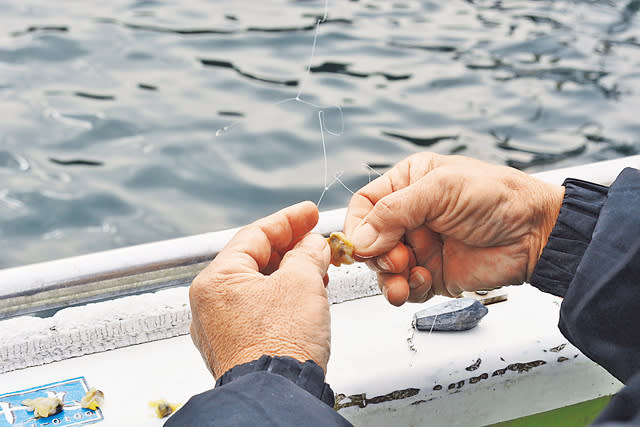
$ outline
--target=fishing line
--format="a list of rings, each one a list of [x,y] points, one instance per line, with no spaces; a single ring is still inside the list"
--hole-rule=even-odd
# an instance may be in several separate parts
[[[318,116],[320,128],[321,138],[323,153],[323,169],[324,185],[323,190],[318,201],[315,205],[319,205],[326,192],[329,188],[327,181],[328,179],[328,164],[326,152],[326,147],[324,133],[323,129],[324,127],[324,113],[322,110],[318,112]]]
[[[300,88],[295,99],[299,100],[300,98],[309,75],[310,75],[310,71],[315,54],[315,52],[320,25],[326,21],[328,12],[328,0],[325,0],[325,5],[323,17],[317,20],[316,24],[311,52],[310,59],[308,63],[307,69],[302,81]]]
[[[382,173],[381,173],[376,170],[366,162],[363,162],[362,165],[366,167],[368,171],[368,181],[371,182],[371,172],[373,172],[379,176],[382,176]]]
[[[340,175],[341,177],[343,173],[342,173],[335,175],[335,181],[336,181],[342,185],[345,189],[353,195],[355,194],[352,190],[348,188],[348,187],[344,182],[340,180]]]
[[[273,103],[270,107],[275,107],[286,103],[293,102],[302,104],[318,110],[318,116],[323,154],[323,187],[322,192],[316,204],[319,206],[325,194],[331,187],[336,182],[340,183],[350,194],[355,194],[340,178],[344,172],[337,173],[332,181],[328,183],[328,162],[325,137],[325,131],[330,135],[340,137],[344,131],[344,115],[342,107],[338,104],[332,105],[319,105],[302,99],[302,95],[310,76],[312,64],[315,57],[316,50],[320,27],[327,20],[329,0],[325,0],[323,15],[316,22],[311,50],[310,57],[306,67],[304,75],[301,81],[299,89],[295,97],[289,98]],[[325,112],[330,109],[334,109],[338,111],[340,125],[339,130],[335,129],[330,129],[325,118]],[[217,130],[214,134],[218,137],[228,132],[242,120],[236,120]]]
[[[430,336],[432,332],[434,327],[437,320],[438,313],[436,311],[433,322],[429,331],[428,336]]]

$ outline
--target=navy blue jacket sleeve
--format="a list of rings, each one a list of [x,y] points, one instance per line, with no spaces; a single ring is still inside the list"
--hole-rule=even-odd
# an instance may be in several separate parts
[[[324,373],[318,365],[311,361],[303,363],[291,358],[263,356],[258,360],[234,367],[218,379],[215,388],[193,397],[165,423],[165,427],[186,426],[339,426],[350,426],[351,424],[334,410],[334,395],[329,385],[324,382]]]
[[[640,173],[636,170],[628,168],[621,173],[613,184],[608,188],[576,180],[566,180],[565,198],[555,227],[530,280],[533,285],[544,291],[565,297],[561,307],[559,326],[563,334],[587,356],[602,366],[627,386],[613,398],[611,403],[596,421],[596,425],[640,425],[640,302]]]

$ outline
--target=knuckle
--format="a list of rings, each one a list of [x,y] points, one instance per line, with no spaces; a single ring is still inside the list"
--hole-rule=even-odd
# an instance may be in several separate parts
[[[204,281],[202,278],[202,273],[201,273],[193,280],[189,288],[189,297],[191,301],[198,300],[204,290]]]
[[[424,163],[431,164],[434,160],[437,155],[437,154],[427,151],[423,151],[425,152],[421,152],[410,155],[407,159],[410,163]]]
[[[252,236],[256,234],[261,232],[261,222],[265,221],[263,219],[254,222],[243,227],[239,230],[238,231],[234,237],[234,239],[240,237],[240,238],[246,235],[247,237]]]
[[[192,282],[189,288],[189,298],[192,303],[197,303],[202,301],[202,300],[210,298],[212,294],[219,293],[223,282],[223,277],[219,273],[213,272],[206,272],[206,270],[197,275]]]

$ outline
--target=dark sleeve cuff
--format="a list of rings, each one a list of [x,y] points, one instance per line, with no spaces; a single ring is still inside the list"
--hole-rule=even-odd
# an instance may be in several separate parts
[[[601,209],[607,198],[608,187],[575,179],[567,179],[563,184],[565,188],[565,195],[557,221],[539,260],[529,281],[532,285],[545,292],[558,296],[564,296],[574,276],[580,262],[590,242]]]
[[[263,355],[257,360],[236,366],[229,370],[216,381],[216,387],[221,387],[245,375],[256,372],[263,371],[282,376],[294,383],[329,406],[333,408],[335,403],[334,393],[328,384],[324,382],[324,373],[321,367],[314,362],[310,360],[303,363],[290,357],[269,356]]]

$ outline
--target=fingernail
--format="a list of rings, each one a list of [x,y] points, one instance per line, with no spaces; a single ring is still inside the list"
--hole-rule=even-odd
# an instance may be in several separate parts
[[[409,285],[411,289],[415,289],[424,284],[426,282],[425,281],[422,275],[417,273],[414,273],[410,276],[409,281]]]
[[[392,265],[389,259],[385,256],[386,257],[378,258],[376,262],[378,266],[381,270],[387,271],[391,271],[392,267]]]
[[[378,233],[370,224],[366,223],[357,227],[351,237],[351,240],[355,247],[359,250],[367,249],[369,247],[377,240]]]
[[[453,285],[449,285],[451,286],[447,286],[447,290],[453,297],[457,297],[463,294],[463,290],[457,286]]]

